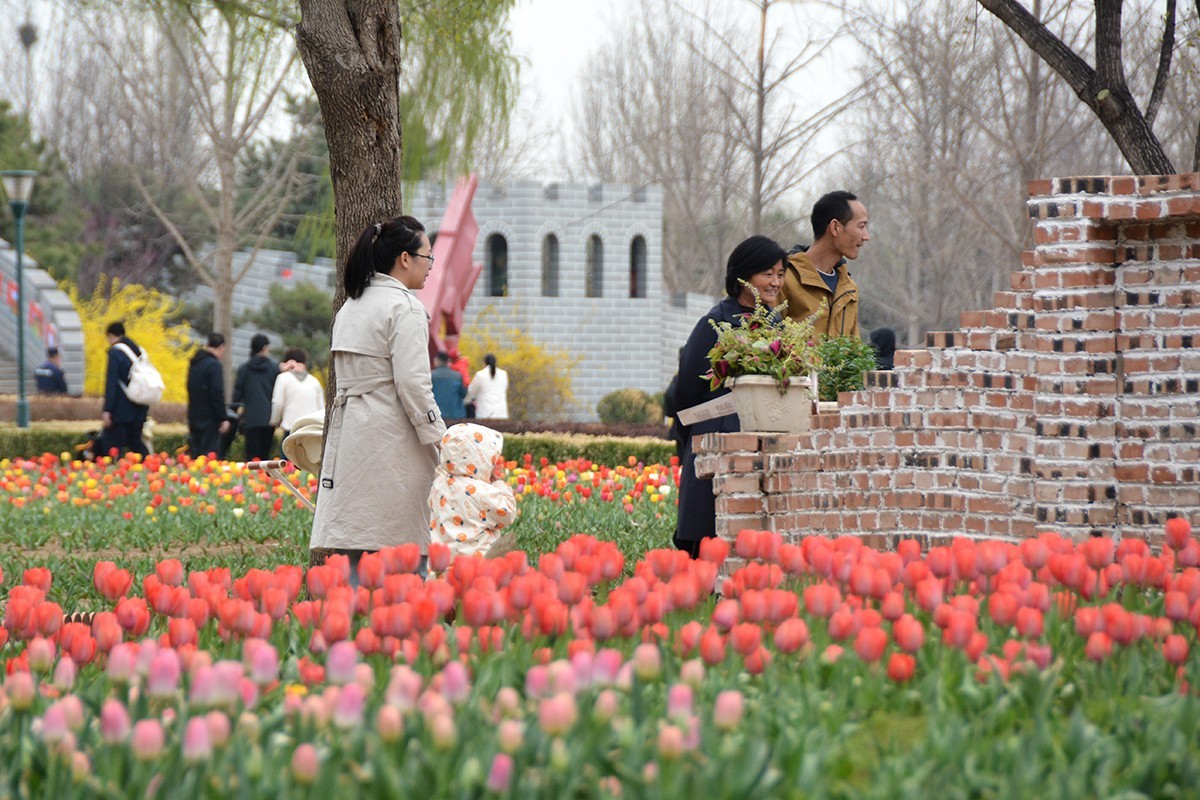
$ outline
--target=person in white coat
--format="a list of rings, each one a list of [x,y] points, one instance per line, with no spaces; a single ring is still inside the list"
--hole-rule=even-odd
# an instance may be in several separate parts
[[[487,353],[484,360],[486,366],[474,375],[463,403],[475,405],[475,417],[482,419],[508,419],[507,393],[508,389],[508,375],[506,371],[498,368],[495,356]]]
[[[296,420],[325,409],[325,391],[319,380],[307,371],[308,353],[302,348],[293,347],[286,350],[279,368],[280,373],[274,384],[271,409],[270,425],[282,428],[284,439],[293,430]]]
[[[343,278],[347,300],[335,317],[330,344],[336,384],[322,461],[310,545],[310,565],[320,565],[334,553],[348,556],[353,577],[362,554],[407,543],[419,545],[424,575],[430,533],[428,498],[438,461],[438,445],[446,429],[433,396],[428,352],[429,316],[415,293],[423,287],[434,260],[424,226],[413,217],[403,216],[367,227],[348,255]]]

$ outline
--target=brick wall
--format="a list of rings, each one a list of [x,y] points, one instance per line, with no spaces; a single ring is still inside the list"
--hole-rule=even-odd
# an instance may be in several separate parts
[[[1026,537],[1051,528],[1079,537],[1095,533],[1156,539],[1167,516],[1178,513],[1200,522],[1200,445],[1195,434],[1200,410],[1200,272],[1200,175],[1070,178],[1033,182],[1029,207],[1036,243],[991,310],[963,313],[958,331],[929,333],[926,350],[897,352],[894,373],[868,373],[867,390],[841,395],[838,413],[815,416],[813,432],[803,435],[709,434],[699,444],[698,471],[714,475],[719,532],[730,537],[746,526],[792,533],[852,534],[890,539],[897,535]]]

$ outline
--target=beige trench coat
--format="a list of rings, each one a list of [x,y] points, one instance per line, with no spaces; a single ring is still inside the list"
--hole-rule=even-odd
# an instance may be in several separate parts
[[[393,277],[376,274],[360,298],[348,300],[338,312],[333,327],[331,349],[337,384],[322,466],[310,547],[371,550],[414,542],[426,553],[429,539],[428,498],[438,460],[437,445],[446,429],[433,397],[428,352],[428,315],[416,295]]]

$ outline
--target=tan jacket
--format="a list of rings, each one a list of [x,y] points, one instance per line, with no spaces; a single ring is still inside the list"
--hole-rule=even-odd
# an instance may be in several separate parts
[[[803,320],[817,312],[823,299],[826,303],[826,312],[815,321],[815,333],[833,337],[850,336],[861,337],[858,319],[858,288],[851,277],[845,260],[840,261],[837,268],[838,280],[835,297],[831,292],[805,252],[799,251],[789,255],[783,287],[783,297],[788,302],[787,315],[796,320]]]
[[[376,274],[360,298],[347,301],[334,320],[331,348],[338,386],[326,439],[310,547],[374,550],[412,542],[426,554],[429,537],[429,494],[438,460],[437,446],[446,430],[432,393],[428,352],[428,315],[416,295],[391,276]]]

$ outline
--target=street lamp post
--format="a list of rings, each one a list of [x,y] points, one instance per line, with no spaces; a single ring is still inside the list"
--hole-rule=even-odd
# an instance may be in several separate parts
[[[24,295],[23,264],[24,236],[24,219],[31,197],[36,172],[29,170],[0,170],[0,180],[12,211],[15,223],[16,278],[18,288],[17,305],[17,355],[19,395],[16,410],[16,423],[19,428],[28,428],[30,424],[30,413],[25,384],[25,331],[26,325]]]

